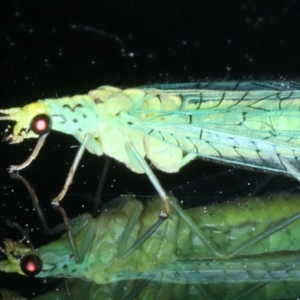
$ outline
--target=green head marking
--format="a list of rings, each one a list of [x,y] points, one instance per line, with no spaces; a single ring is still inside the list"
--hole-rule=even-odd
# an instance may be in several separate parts
[[[49,115],[46,106],[43,102],[34,102],[21,108],[12,108],[8,109],[0,110],[0,113],[6,116],[0,116],[0,121],[12,121],[16,122],[16,123],[13,129],[13,133],[6,138],[12,143],[19,143],[28,138],[38,138],[42,131],[39,131],[39,122],[34,120],[40,115],[45,116]],[[37,127],[35,131],[34,129]]]

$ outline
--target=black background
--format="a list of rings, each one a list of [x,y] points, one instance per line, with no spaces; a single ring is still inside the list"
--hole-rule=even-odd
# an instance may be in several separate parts
[[[0,63],[0,108],[16,107],[45,98],[54,98],[86,92],[98,86],[107,84],[123,87],[129,87],[160,82],[185,82],[201,80],[221,80],[228,79],[249,80],[267,80],[299,79],[300,69],[300,7],[297,1],[135,1],[9,1],[0,11]],[[235,170],[213,164],[195,161],[177,174],[164,174],[156,172],[166,190],[172,192],[189,206],[225,200],[248,194],[266,178],[266,174]],[[19,145],[0,144],[0,216],[1,220],[0,236],[5,237],[14,235],[5,224],[4,219],[16,221],[30,233],[36,246],[45,243],[46,239],[27,192],[21,183],[9,178],[6,170],[9,165],[24,162],[36,141],[26,141]],[[50,200],[60,191],[78,145],[74,138],[58,133],[52,133],[38,157],[31,166],[21,172],[33,185],[52,226],[60,222],[60,215],[51,209]],[[86,152],[72,186],[63,204],[71,218],[90,209],[100,176],[105,160]],[[146,196],[156,194],[145,176],[133,174],[118,162],[111,161],[103,194],[105,201],[128,192]],[[297,188],[297,182],[276,176],[263,191],[269,193],[280,190]],[[21,280],[16,288],[29,296],[34,290],[44,288],[39,280]],[[0,287],[11,287],[11,276],[0,274]],[[7,124],[1,122],[0,131],[3,135]]]

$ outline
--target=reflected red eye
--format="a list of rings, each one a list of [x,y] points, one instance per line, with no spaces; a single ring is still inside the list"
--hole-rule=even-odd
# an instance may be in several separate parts
[[[30,129],[35,133],[39,135],[45,134],[46,133],[50,131],[51,127],[51,119],[48,115],[44,114],[39,114],[33,118],[30,125]]]
[[[42,269],[42,263],[41,259],[38,256],[31,254],[25,256],[21,259],[20,264],[21,269],[24,273],[25,274],[29,276],[34,276],[38,274],[39,274]]]

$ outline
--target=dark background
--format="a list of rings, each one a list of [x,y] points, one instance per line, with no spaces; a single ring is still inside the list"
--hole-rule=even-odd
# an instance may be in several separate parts
[[[201,80],[222,80],[227,79],[250,80],[298,80],[300,72],[300,7],[297,1],[135,1],[10,1],[0,10],[0,63],[0,108],[16,107],[45,98],[54,98],[86,92],[98,86],[107,84],[123,87],[129,87],[160,82],[187,82]],[[186,167],[178,174],[164,174],[156,172],[166,190],[172,192],[189,206],[221,201],[247,195],[266,178],[266,174],[235,170],[213,164],[196,161]],[[36,141],[26,141],[19,145],[0,144],[0,234],[2,238],[15,235],[5,224],[6,218],[17,222],[30,233],[36,246],[43,244],[47,238],[35,213],[29,196],[21,183],[9,178],[6,170],[9,165],[24,162]],[[51,133],[36,161],[21,173],[34,187],[52,226],[60,222],[60,215],[51,209],[50,200],[60,191],[78,146],[74,138],[58,133]],[[89,211],[94,197],[105,159],[86,153],[72,186],[63,204],[71,218],[84,211]],[[143,197],[156,194],[145,176],[133,174],[118,162],[111,161],[103,194],[105,201],[130,191]],[[270,193],[280,190],[297,188],[297,182],[276,176],[261,192]],[[22,279],[17,289],[29,296],[36,289],[44,288],[40,281]],[[0,274],[0,287],[11,287],[11,276]],[[3,138],[7,124],[1,122],[0,129]],[[29,287],[29,283],[33,283],[33,288]]]

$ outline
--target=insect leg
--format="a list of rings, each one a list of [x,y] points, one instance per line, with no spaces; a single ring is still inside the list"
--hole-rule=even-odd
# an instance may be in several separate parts
[[[52,205],[57,206],[59,205],[59,203],[64,197],[68,190],[68,189],[72,182],[76,171],[80,161],[82,157],[86,147],[87,142],[90,137],[91,136],[87,134],[81,144],[77,152],[69,172],[63,188],[59,194],[52,200]]]
[[[250,249],[263,240],[270,237],[278,232],[282,232],[286,227],[300,219],[300,211],[296,211],[296,212],[280,220],[275,223],[272,223],[262,231],[255,235],[249,234],[249,237],[246,241],[238,245],[233,249],[229,252],[228,250],[227,252],[218,248],[203,231],[201,226],[192,218],[186,210],[183,210],[177,202],[176,199],[170,198],[170,202],[173,210],[177,213],[181,220],[185,222],[193,232],[200,239],[207,249],[209,249],[214,255],[225,259],[229,259],[235,257],[238,255],[248,252],[245,250]],[[286,232],[289,232],[288,228]],[[245,234],[248,234],[246,231]]]
[[[77,263],[81,263],[83,259],[86,250],[92,239],[94,235],[93,232],[91,234],[89,229],[80,248],[80,253],[78,252],[77,247],[74,240],[73,234],[76,233],[74,229],[72,231],[71,225],[76,225],[76,228],[80,228],[85,227],[89,220],[81,217],[80,216],[69,221],[65,211],[60,205],[54,207],[61,213],[64,223],[64,228],[62,224],[50,229],[48,225],[42,210],[40,206],[39,201],[34,190],[31,186],[29,182],[20,175],[16,174],[11,174],[11,177],[20,180],[26,187],[31,197],[33,203],[40,219],[47,234],[51,235],[66,229],[66,233],[74,256]],[[25,233],[22,234],[25,236]]]
[[[172,207],[177,213],[188,225],[191,229],[199,238],[207,248],[211,250],[216,256],[221,257],[225,257],[226,255],[221,253],[219,249],[212,243],[211,243],[209,239],[199,227],[184,211],[177,203],[178,202],[174,199],[170,199],[172,200],[170,202]]]
[[[34,206],[41,223],[42,223],[44,229],[46,233],[46,234],[51,235],[56,234],[65,230],[65,226],[62,224],[56,226],[52,228],[49,227],[45,216],[42,209],[41,208],[39,201],[34,190],[28,181],[20,175],[19,174],[11,173],[9,177],[20,180],[25,186],[27,189],[29,193]],[[77,218],[70,220],[70,225],[72,225],[76,223],[77,222]]]
[[[241,252],[257,243],[262,240],[281,230],[292,223],[296,221],[300,218],[300,212],[298,212],[293,215],[283,220],[257,235],[253,237],[243,244],[236,248],[233,252],[228,255],[229,258],[233,257],[237,255]]]
[[[18,171],[25,168],[36,158],[42,147],[49,133],[45,133],[39,137],[38,141],[34,149],[31,154],[26,161],[19,165],[11,165],[9,168],[9,172]]]
[[[140,217],[145,207],[136,206],[128,221],[120,238],[119,244],[118,247],[119,257],[123,259],[130,255],[131,254],[136,250],[155,232],[163,222],[165,219],[161,218],[157,218],[159,219],[141,236],[126,250],[126,245],[128,241],[134,226]]]
[[[129,155],[132,154],[138,161],[156,190],[161,198],[164,202],[165,206],[165,212],[161,212],[159,216],[161,218],[165,219],[168,217],[170,210],[170,205],[169,198],[166,193],[164,189],[162,187],[159,181],[144,158],[140,155],[134,146],[130,143],[126,143],[126,148],[129,153]]]

